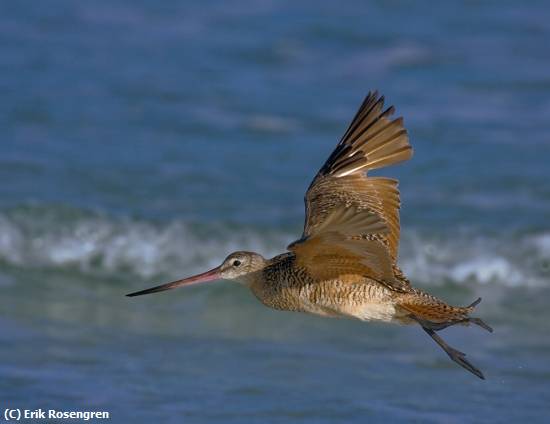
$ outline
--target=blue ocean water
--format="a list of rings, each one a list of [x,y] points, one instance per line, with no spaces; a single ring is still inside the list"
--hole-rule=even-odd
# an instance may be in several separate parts
[[[236,2],[118,1],[74,2],[61,0],[49,2],[0,2],[0,311],[0,407],[109,411],[114,422],[258,423],[469,422],[544,422],[550,410],[549,282],[550,278],[550,53],[550,5],[546,2],[330,2],[250,1]],[[124,298],[125,293],[214,267],[232,250],[247,249],[274,256],[300,235],[303,221],[303,194],[309,182],[337,142],[366,93],[377,88],[404,118],[416,154],[412,161],[377,173],[399,178],[403,204],[400,264],[414,284],[459,305],[484,297],[478,313],[496,329],[490,336],[475,328],[452,328],[443,335],[486,373],[487,381],[479,381],[456,366],[418,329],[325,319],[267,310],[240,286],[222,283],[136,299]]]

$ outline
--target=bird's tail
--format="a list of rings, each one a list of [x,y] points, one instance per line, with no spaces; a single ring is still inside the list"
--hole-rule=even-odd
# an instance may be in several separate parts
[[[402,294],[398,306],[404,311],[406,316],[414,322],[420,324],[423,329],[447,354],[452,360],[478,377],[484,379],[483,373],[466,359],[466,355],[462,352],[449,346],[436,332],[452,325],[460,324],[464,325],[475,324],[492,333],[492,328],[479,318],[471,317],[470,314],[481,300],[481,297],[468,306],[464,307],[458,307],[449,305],[433,296],[419,290],[416,290],[410,293]]]
[[[470,317],[470,314],[481,301],[481,297],[466,307],[454,306],[449,305],[443,301],[429,294],[419,290],[413,291],[415,292],[403,294],[399,303],[399,307],[407,312],[410,316],[414,316],[416,321],[421,321],[423,325],[434,330],[440,330],[449,326],[459,324],[464,325],[475,324],[491,332],[492,328],[479,318]]]

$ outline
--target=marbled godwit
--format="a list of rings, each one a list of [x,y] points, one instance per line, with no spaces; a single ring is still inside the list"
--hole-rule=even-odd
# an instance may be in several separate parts
[[[299,311],[330,317],[351,317],[366,321],[373,320],[403,324],[417,323],[457,363],[480,378],[484,375],[465,358],[465,354],[447,345],[435,332],[452,325],[474,323],[491,332],[493,330],[480,319],[469,316],[481,298],[466,307],[451,306],[439,299],[413,287],[397,265],[397,258],[400,228],[399,219],[400,200],[397,180],[383,177],[368,177],[366,172],[408,160],[413,154],[402,119],[391,119],[395,109],[391,107],[384,110],[384,97],[369,93],[337,146],[313,180],[305,195],[306,218],[302,237],[288,246],[289,251],[267,260],[255,252],[238,251],[230,254],[219,267],[198,275],[130,294],[136,296],[163,291],[187,285],[222,279],[236,281],[249,287],[257,298],[266,306],[280,310]]]

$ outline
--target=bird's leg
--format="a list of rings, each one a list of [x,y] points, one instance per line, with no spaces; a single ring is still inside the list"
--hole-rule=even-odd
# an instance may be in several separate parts
[[[418,322],[426,333],[445,351],[450,358],[452,360],[481,379],[485,379],[483,373],[469,362],[466,358],[466,354],[458,350],[451,347],[436,333],[434,329],[429,326],[426,322],[411,315],[411,318]]]
[[[491,327],[487,324],[480,318],[469,318],[468,317],[467,322],[475,324],[489,332],[493,333],[493,328]]]
[[[474,366],[465,358],[466,354],[453,348],[446,343],[435,331],[429,328],[422,327],[425,332],[443,349],[452,360],[481,379],[485,379],[485,378],[482,372]]]
[[[479,326],[487,331],[492,333],[493,329],[480,318],[470,317],[458,320],[454,320],[440,323],[436,323],[423,321],[420,323],[418,319],[414,319],[417,321],[423,326],[425,326],[433,330],[438,331],[442,330],[450,326],[461,324],[467,324],[471,323]]]

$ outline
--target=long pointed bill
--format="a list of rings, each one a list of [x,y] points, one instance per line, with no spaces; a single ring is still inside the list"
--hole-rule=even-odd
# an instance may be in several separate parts
[[[201,283],[220,279],[220,268],[218,267],[204,273],[158,286],[140,291],[128,294],[125,296],[131,297],[154,293],[168,290],[180,287],[186,285],[198,284]]]

